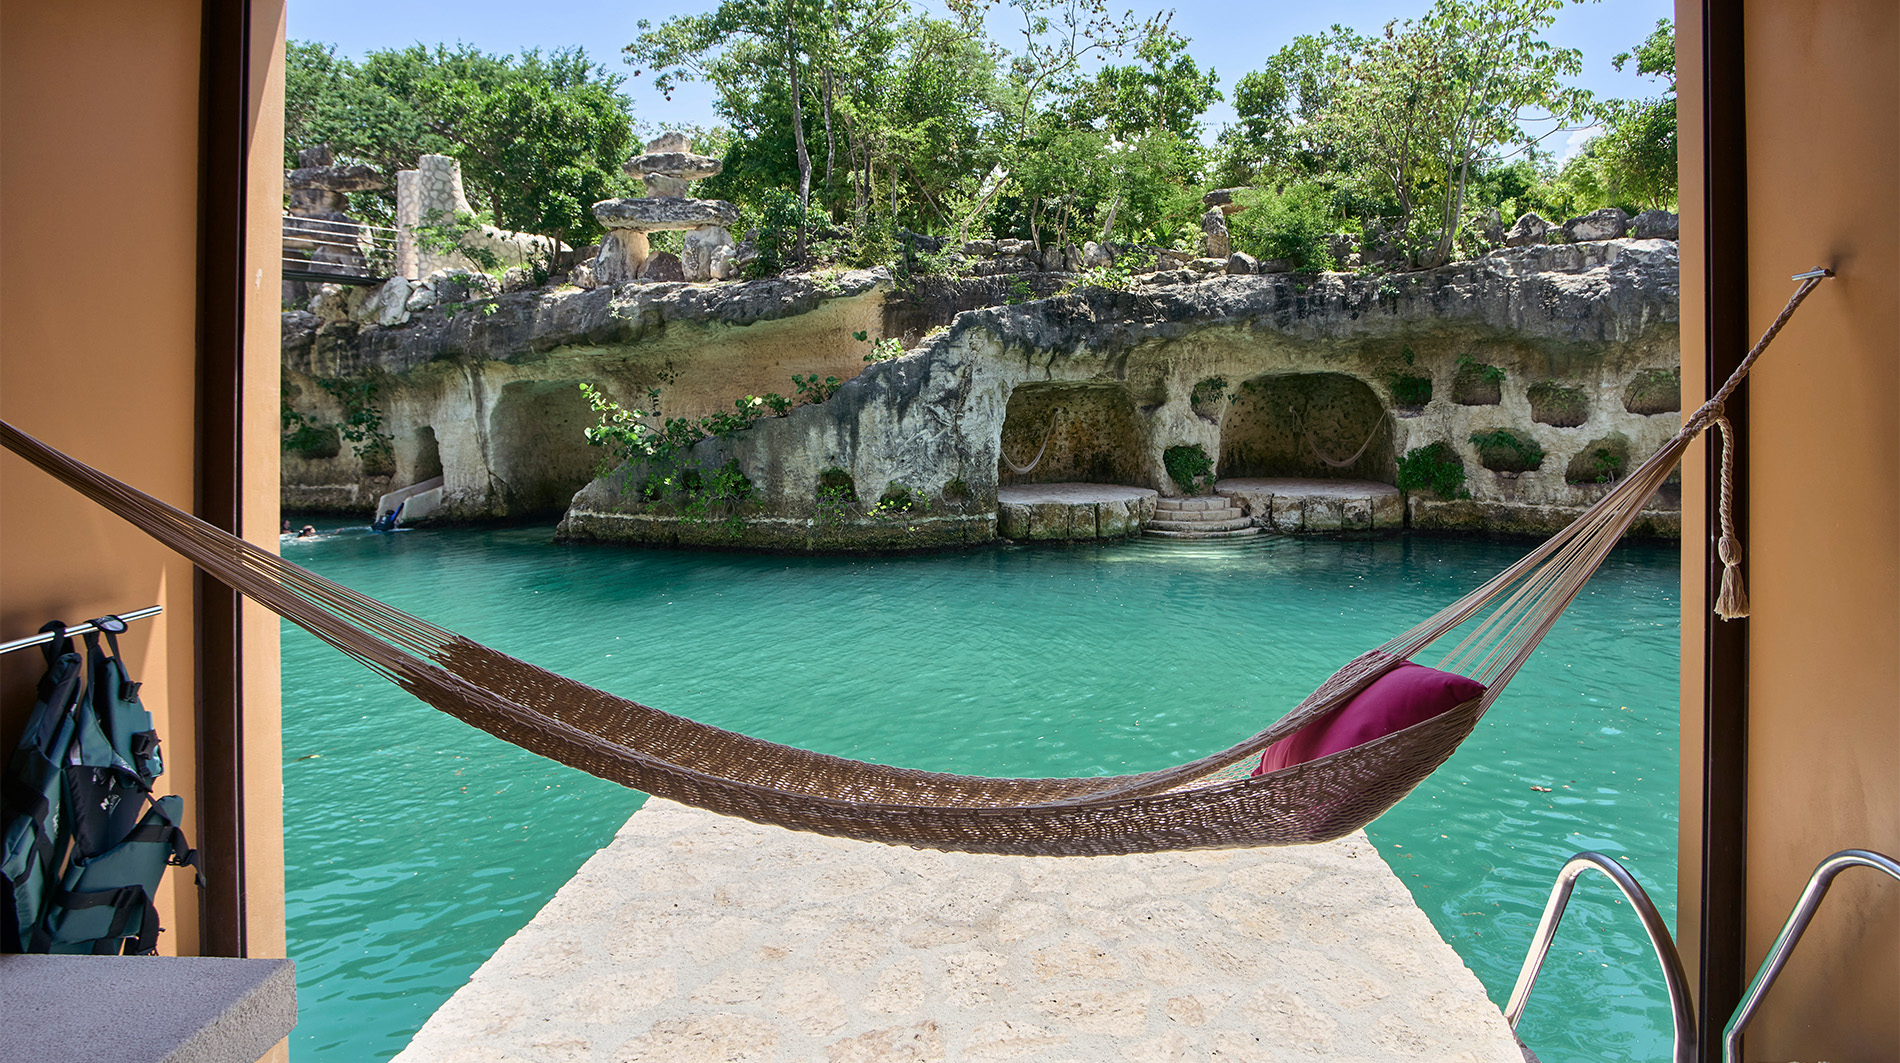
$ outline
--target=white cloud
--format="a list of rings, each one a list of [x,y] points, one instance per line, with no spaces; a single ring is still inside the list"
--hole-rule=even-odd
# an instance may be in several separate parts
[[[1599,125],[1594,125],[1570,132],[1559,154],[1558,160],[1560,164],[1569,160],[1577,155],[1589,140],[1605,132],[1604,128]]]

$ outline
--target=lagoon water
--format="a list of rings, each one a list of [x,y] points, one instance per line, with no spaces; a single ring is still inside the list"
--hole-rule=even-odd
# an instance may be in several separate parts
[[[1091,775],[1146,770],[1194,758],[1258,731],[1347,660],[1421,619],[1521,555],[1523,544],[1420,538],[1362,542],[1270,538],[1219,548],[1131,543],[1081,548],[1019,548],[891,559],[804,558],[556,546],[546,527],[372,534],[351,528],[284,545],[286,556],[357,589],[512,654],[621,695],[723,727],[859,759],[986,775]],[[300,1060],[384,1060],[637,809],[642,796],[519,751],[421,704],[287,624],[283,655],[288,919],[302,1010],[292,1049]],[[1677,552],[1640,544],[1618,549],[1458,754],[1367,833],[1444,936],[1502,1004],[1559,864],[1576,850],[1597,849],[1626,861],[1673,924],[1676,821]],[[1659,974],[1634,916],[1601,879],[1584,878],[1520,1032],[1545,1061],[1666,1059],[1670,1018]]]

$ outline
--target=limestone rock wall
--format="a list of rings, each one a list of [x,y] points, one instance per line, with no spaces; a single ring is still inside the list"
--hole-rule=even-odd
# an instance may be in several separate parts
[[[866,271],[820,281],[789,279],[707,287],[657,284],[505,295],[455,310],[429,309],[394,328],[323,319],[306,312],[285,313],[283,346],[285,407],[310,423],[332,428],[351,419],[345,397],[363,386],[392,452],[389,462],[366,460],[345,440],[329,455],[284,454],[282,504],[289,509],[360,514],[366,519],[379,493],[440,474],[445,478],[444,503],[433,519],[455,521],[558,516],[580,488],[600,473],[603,452],[587,444],[582,431],[597,420],[578,388],[589,382],[628,408],[645,408],[649,388],[660,389],[660,409],[668,417],[705,417],[747,394],[792,393],[794,373],[849,378],[864,368],[865,345],[850,334],[878,328],[885,273]]]
[[[735,461],[756,494],[720,522],[697,522],[639,496],[643,471],[624,468],[594,481],[575,498],[561,529],[569,538],[806,548],[881,548],[994,538],[1004,439],[1019,464],[1021,439],[1047,429],[1009,424],[1013,399],[1033,391],[1055,406],[1064,391],[1129,412],[1110,434],[1123,452],[1104,468],[1121,482],[1179,495],[1162,462],[1168,447],[1197,444],[1218,461],[1234,404],[1248,383],[1321,373],[1342,377],[1369,393],[1388,416],[1368,469],[1388,469],[1415,447],[1447,442],[1466,463],[1472,527],[1492,510],[1581,508],[1601,489],[1566,477],[1581,454],[1617,446],[1638,462],[1675,431],[1680,418],[1668,410],[1633,413],[1624,402],[1631,389],[1677,367],[1677,247],[1672,241],[1613,241],[1518,248],[1431,271],[1371,278],[1347,274],[1219,276],[1196,283],[1140,285],[1129,291],[1090,290],[1031,303],[969,312],[901,358],[871,366],[825,403],[763,420],[730,439],[702,441],[694,458],[708,472]],[[1513,431],[1545,452],[1535,469],[1493,472],[1469,437],[1495,429]],[[1354,419],[1313,408],[1303,412],[1317,448],[1342,458],[1365,441],[1346,434]],[[917,504],[897,513],[880,506],[898,490]],[[1498,395],[1467,386],[1473,372]],[[1250,475],[1304,475],[1255,466]],[[1071,456],[1071,465],[1084,469],[1094,455]]]

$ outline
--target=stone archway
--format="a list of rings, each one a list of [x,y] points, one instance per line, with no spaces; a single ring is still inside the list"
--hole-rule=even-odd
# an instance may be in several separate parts
[[[1240,385],[1222,418],[1219,469],[1221,477],[1292,477],[1369,480],[1393,484],[1397,476],[1386,408],[1368,384],[1354,377],[1335,372],[1257,376]],[[1318,456],[1338,461],[1349,458],[1364,445],[1364,453],[1347,467],[1334,467]]]
[[[557,516],[565,512],[574,494],[596,476],[603,452],[588,442],[583,431],[597,420],[575,381],[516,381],[501,388],[489,420],[490,466],[503,509],[509,517]]]
[[[1079,482],[1133,485],[1141,484],[1142,439],[1132,398],[1122,384],[1040,383],[1017,386],[1010,395],[1001,432],[1001,448],[1008,461],[998,461],[998,485]],[[1016,473],[1008,463],[1028,464],[1042,448],[1045,437],[1049,441],[1040,461],[1027,473]]]

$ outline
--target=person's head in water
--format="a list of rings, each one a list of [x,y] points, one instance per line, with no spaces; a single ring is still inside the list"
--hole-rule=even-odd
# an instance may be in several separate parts
[[[315,537],[318,531],[311,525],[305,525],[298,531],[298,537]]]

